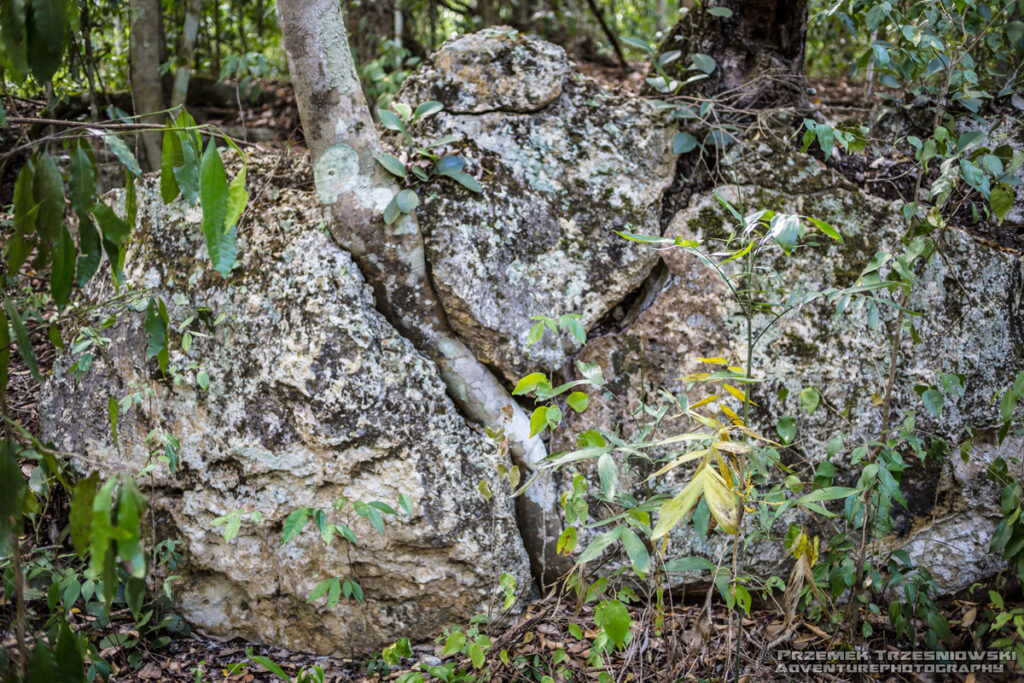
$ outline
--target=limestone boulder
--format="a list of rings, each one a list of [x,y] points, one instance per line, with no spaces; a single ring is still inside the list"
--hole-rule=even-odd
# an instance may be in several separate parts
[[[81,352],[60,360],[42,399],[44,438],[65,450],[83,453],[82,465],[108,475],[157,466],[142,482],[155,515],[156,538],[178,540],[186,561],[174,586],[185,620],[218,636],[237,636],[304,651],[348,656],[366,655],[402,636],[425,641],[447,624],[462,623],[489,607],[500,572],[511,572],[521,590],[531,587],[528,563],[513,517],[513,505],[496,473],[498,452],[486,435],[470,427],[447,396],[437,370],[375,310],[372,292],[348,254],[331,241],[315,194],[270,186],[243,219],[235,268],[226,279],[211,270],[200,228],[201,211],[178,200],[164,207],[155,178],[146,178],[139,187],[139,220],[125,259],[121,305],[102,305],[89,323],[105,341],[91,350],[91,368],[85,373],[68,372],[73,363],[85,367]],[[147,360],[143,309],[150,296],[163,300],[171,323],[170,368],[165,378],[154,359]],[[323,511],[327,523],[348,526],[357,540],[351,544],[337,532],[327,545],[311,521],[297,538],[282,545],[282,523],[294,510],[304,507]],[[360,584],[366,603],[344,598],[335,609],[306,598],[319,582],[336,576]],[[235,538],[227,540],[215,519],[238,512],[242,523]],[[97,281],[87,294],[97,304],[115,296],[111,283]],[[180,462],[177,474],[156,460],[171,442]],[[380,512],[384,531],[374,529],[374,516],[363,504],[384,503],[399,513]],[[115,443],[107,418],[110,397],[120,402]],[[486,504],[476,489],[485,480],[496,496]],[[299,157],[277,160],[289,168],[301,166]],[[264,174],[281,165],[262,159]],[[249,179],[264,177],[250,169]]]
[[[432,63],[406,80],[397,98],[413,107],[427,99],[440,99],[448,109],[412,127],[414,148],[453,135],[460,141],[441,151],[464,157],[466,171],[480,180],[482,193],[471,193],[449,178],[437,179],[420,189],[419,223],[424,233],[432,278],[452,326],[476,354],[512,383],[527,372],[560,368],[583,344],[569,333],[546,333],[533,347],[527,343],[534,316],[578,315],[581,327],[588,331],[644,281],[657,259],[652,252],[626,244],[615,232],[660,233],[661,196],[673,179],[675,160],[671,147],[675,124],[650,101],[609,93],[595,82],[568,71],[565,53],[558,47],[497,28],[450,41],[432,59]],[[512,75],[481,79],[480,74],[506,63],[494,55],[530,55],[529,77],[509,66]],[[531,92],[543,88],[545,96],[521,95],[522,106],[510,107],[505,79]],[[393,138],[395,154],[405,154],[404,140]],[[459,97],[444,99],[448,88]]]
[[[902,485],[909,509],[893,506],[894,532],[884,546],[907,549],[913,560],[930,569],[943,591],[958,591],[995,574],[1001,563],[987,549],[999,517],[998,489],[984,474],[994,457],[1018,454],[1024,444],[1012,435],[1000,446],[995,443],[1000,409],[993,399],[1023,368],[1020,349],[1024,347],[1024,264],[1019,254],[986,245],[953,226],[936,236],[941,251],[917,270],[917,280],[906,306],[915,331],[902,334],[889,425],[912,425],[929,456],[922,460],[908,451]],[[854,449],[878,438],[883,424],[880,407],[888,379],[890,347],[886,339],[897,314],[895,307],[862,303],[838,315],[836,302],[822,298],[798,307],[770,326],[772,315],[757,314],[753,332],[765,331],[755,347],[752,372],[764,382],[753,386],[753,426],[775,439],[777,422],[786,415],[796,419],[798,436],[782,458],[805,482],[813,479],[816,466],[828,458],[837,467],[836,483],[852,486],[857,468],[849,462]],[[746,356],[746,326],[721,277],[682,250],[664,252],[665,283],[625,328],[590,340],[577,358],[600,365],[616,398],[594,392],[585,415],[571,415],[570,432],[577,433],[591,426],[633,434],[638,424],[629,414],[641,396],[653,402],[660,387],[679,395],[686,388],[680,377],[709,368],[697,359],[722,356],[741,366]],[[810,157],[764,144],[724,160],[725,184],[717,188],[718,195],[749,214],[761,209],[812,216],[828,222],[844,235],[842,244],[809,230],[801,247],[788,258],[774,244],[761,265],[777,274],[772,288],[817,290],[850,287],[877,252],[902,253],[903,222],[897,206],[865,194]],[[712,194],[697,194],[672,220],[664,234],[702,241],[708,252],[719,251],[739,227]],[[672,535],[672,557],[699,554],[716,558],[727,542],[725,537],[698,538],[690,527]],[[760,541],[745,553],[752,572],[777,573],[786,557],[779,540]],[[925,408],[920,393],[926,387],[942,387],[941,373],[963,375],[963,387],[947,392],[938,419]],[[822,401],[812,416],[801,408],[800,391],[808,386],[817,389]],[[842,435],[842,448],[830,456],[827,444]],[[969,439],[974,432],[965,463],[957,447]],[[686,479],[685,467],[666,484],[671,487]],[[829,535],[819,522],[808,527]],[[671,436],[671,422],[659,434]],[[648,473],[638,471],[634,486]],[[775,533],[786,533],[783,520]]]

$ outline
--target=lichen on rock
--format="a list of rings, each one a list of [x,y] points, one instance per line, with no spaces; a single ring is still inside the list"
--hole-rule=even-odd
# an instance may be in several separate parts
[[[299,650],[349,656],[367,654],[402,637],[425,639],[447,624],[464,623],[488,605],[498,572],[509,571],[523,591],[531,586],[527,559],[516,529],[512,503],[497,476],[498,455],[492,441],[469,426],[446,395],[435,365],[415,350],[374,308],[373,295],[349,255],[327,236],[322,212],[313,193],[275,190],[247,212],[235,268],[226,280],[210,270],[200,229],[201,212],[178,200],[164,207],[154,177],[139,183],[139,221],[128,250],[124,269],[127,288],[165,299],[172,324],[171,378],[163,378],[154,360],[145,361],[146,338],[140,313],[104,305],[98,315],[118,314],[117,321],[101,333],[111,339],[79,382],[67,372],[74,357],[61,359],[43,397],[44,437],[63,450],[84,451],[84,462],[104,473],[140,471],[150,460],[151,434],[169,433],[180,441],[180,471],[174,476],[162,465],[142,481],[155,514],[157,537],[181,540],[187,562],[174,586],[184,618],[212,633],[258,640]],[[351,526],[359,543],[348,547],[338,534],[327,547],[311,524],[295,541],[281,545],[281,522],[296,508],[325,509],[328,521]],[[367,603],[344,600],[334,609],[305,601],[314,585],[334,576],[360,583]],[[341,513],[331,510],[335,500],[380,501],[397,508],[400,493],[412,499],[412,514],[386,515],[383,535],[348,504]],[[243,521],[238,537],[228,543],[212,520],[236,511],[261,513],[262,522]],[[107,400],[131,394],[141,397],[120,414],[116,445],[107,422]],[[182,348],[179,325],[191,315],[195,341],[187,352]],[[111,297],[111,284],[97,280],[87,294],[98,303]],[[496,497],[486,504],[475,488],[486,480]],[[210,377],[208,390],[195,381],[200,369]]]

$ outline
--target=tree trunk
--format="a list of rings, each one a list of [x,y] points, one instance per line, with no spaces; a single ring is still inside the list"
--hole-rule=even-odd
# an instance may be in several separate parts
[[[749,108],[763,108],[804,103],[805,99],[803,72],[804,46],[808,6],[806,0],[717,0],[692,9],[682,16],[660,48],[659,55],[674,50],[681,50],[682,56],[667,73],[682,82],[697,72],[685,70],[691,66],[690,54],[699,53],[713,57],[716,66],[707,79],[697,82],[686,92],[709,97],[721,96],[727,92],[733,106]],[[710,14],[708,10],[711,6],[730,10],[731,16],[723,17]]]
[[[165,110],[165,106],[160,74],[161,28],[161,9],[160,0],[131,0],[130,5],[131,18],[129,35],[130,41],[130,73],[132,97],[135,115],[140,115]],[[162,135],[158,132],[140,134],[143,166],[150,171],[160,167]],[[142,117],[141,122],[162,123],[160,115]]]
[[[395,328],[436,364],[452,398],[468,418],[480,424],[505,429],[514,458],[523,470],[532,471],[546,453],[542,440],[530,436],[529,419],[486,366],[479,362],[448,326],[445,315],[427,275],[423,242],[415,215],[404,216],[389,227],[382,221],[382,212],[399,188],[373,157],[384,150],[363,95],[348,44],[345,25],[338,0],[278,0],[278,12],[304,134],[313,164],[314,180],[320,200],[332,208],[331,231],[338,243],[351,253],[375,293],[377,306]],[[544,569],[545,557],[553,557],[557,533],[556,497],[551,487],[536,483],[517,502],[520,524],[528,550]]]
[[[186,0],[182,36],[177,58],[177,68],[172,92],[171,103],[172,108],[186,104],[192,61],[195,48],[202,6],[202,0]]]

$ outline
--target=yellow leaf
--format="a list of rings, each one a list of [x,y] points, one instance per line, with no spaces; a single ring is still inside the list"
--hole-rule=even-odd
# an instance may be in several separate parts
[[[738,424],[742,424],[742,421],[734,411],[724,404],[720,404],[720,408],[724,414],[732,420],[738,423]]]
[[[726,429],[737,429],[751,437],[777,446],[782,446],[780,444],[757,433],[757,432],[742,424],[732,425]]]
[[[717,450],[738,454],[744,454],[750,452],[752,449],[748,446],[736,442],[726,441],[714,441],[711,446]]]
[[[745,369],[737,366],[728,366],[728,368],[727,369],[735,373],[745,375],[746,373]]]
[[[675,459],[648,477],[648,480],[659,476],[682,464],[692,461],[705,456],[710,455],[711,451],[708,449],[703,449],[684,454]]]
[[[885,400],[877,394],[871,394],[871,400],[874,406],[879,406]]]
[[[712,402],[719,399],[722,396],[719,394],[715,394],[705,397],[705,398],[690,406],[691,410],[702,406]]]
[[[744,402],[746,402],[747,398],[744,392],[737,388],[727,384],[722,384],[723,388],[730,394],[735,397]]]
[[[707,501],[709,509],[719,526],[726,532],[732,534],[738,533],[738,512],[733,501],[732,491],[727,487],[725,482],[720,475],[711,468],[706,468],[706,474],[703,478],[705,500]]]
[[[713,358],[697,358],[698,361],[710,364],[723,365],[727,365],[728,361],[726,359],[718,357]]]
[[[675,497],[663,504],[659,510],[659,520],[652,534],[652,540],[656,540],[664,536],[686,516],[696,504],[704,487],[705,474],[709,469],[701,466],[687,485]]]

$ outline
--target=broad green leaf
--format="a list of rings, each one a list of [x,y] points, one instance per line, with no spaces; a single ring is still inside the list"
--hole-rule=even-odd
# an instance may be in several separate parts
[[[801,406],[809,415],[813,415],[820,403],[820,395],[818,391],[815,387],[806,387],[800,391],[800,398]]]
[[[381,124],[387,129],[400,132],[408,138],[408,134],[404,123],[398,115],[391,111],[387,110],[380,110],[379,113]]]
[[[72,632],[67,623],[62,620],[59,629],[55,651],[55,657],[57,665],[57,680],[63,683],[85,683],[85,669],[82,655],[79,649],[77,636]]]
[[[200,176],[199,150],[191,132],[187,131],[178,131],[177,134],[182,155],[182,163],[173,168],[172,173],[183,196],[188,203],[194,206],[199,198]]]
[[[577,361],[577,367],[580,372],[588,381],[597,386],[601,386],[605,383],[600,365],[587,363],[582,361]]]
[[[147,336],[146,359],[157,358],[163,372],[166,373],[166,363],[163,358],[167,352],[169,340],[168,327],[169,327],[165,309],[162,300],[158,301],[155,297],[151,297],[146,310],[144,328]]]
[[[282,545],[293,539],[301,533],[311,515],[311,509],[307,507],[297,509],[289,514],[283,523],[282,532]]]
[[[27,54],[26,0],[0,0],[0,38],[2,42],[3,52],[13,70],[22,75],[27,74],[29,70]]]
[[[448,175],[459,172],[463,169],[465,162],[462,157],[455,155],[447,155],[440,158],[436,163],[437,172],[443,175]]]
[[[414,120],[417,120],[429,117],[443,110],[444,106],[441,102],[435,101],[428,101],[419,105],[416,109],[413,115]]]
[[[604,453],[598,457],[598,467],[599,477],[603,495],[608,501],[614,498],[618,485],[618,470],[614,462],[609,453]]]
[[[639,38],[628,36],[620,36],[619,40],[623,43],[630,46],[652,55],[654,55],[656,51],[647,41]]]
[[[576,412],[583,413],[589,405],[589,397],[585,392],[576,392],[572,392],[567,398],[568,405],[573,408]]]
[[[131,227],[127,222],[123,220],[108,206],[101,200],[97,199],[92,208],[93,215],[96,219],[103,233],[103,239],[118,247],[123,245],[131,231]]]
[[[214,141],[210,139],[203,157],[200,172],[200,200],[203,213],[202,227],[211,261],[215,270],[226,278],[233,266],[237,251],[237,232],[233,225],[225,232],[225,221],[227,214],[228,188],[225,170]]]
[[[712,73],[716,67],[716,63],[714,59],[708,55],[701,53],[693,53],[691,56],[693,63],[699,70],[706,74]]]
[[[45,382],[38,368],[28,332],[17,309],[12,301],[5,299],[4,306],[8,321],[13,329],[19,353],[29,369],[34,379],[41,384]]]
[[[54,654],[42,636],[37,638],[27,663],[27,674],[25,678],[25,683],[49,683],[57,680],[57,664]]]
[[[617,600],[603,601],[596,609],[594,615],[595,624],[604,632],[615,647],[621,647],[628,640],[631,633],[630,629],[632,622],[627,609],[624,604]]]
[[[724,18],[728,18],[734,15],[733,14],[732,10],[726,7],[713,6],[707,8],[707,13],[713,16]]]
[[[632,563],[635,570],[641,573],[647,573],[650,569],[650,558],[648,549],[639,536],[629,528],[623,528],[621,539],[627,555]]]
[[[482,192],[482,187],[474,177],[464,172],[459,172],[457,173],[448,174],[451,178],[457,181],[467,189],[478,194]]]
[[[548,426],[547,414],[549,409],[548,406],[540,406],[533,411],[530,420],[530,438],[541,432]]]
[[[670,561],[665,564],[664,568],[666,572],[679,573],[701,571],[710,571],[716,569],[716,565],[705,558],[697,556],[690,556]]]
[[[246,654],[249,659],[255,663],[260,665],[279,678],[287,683],[291,683],[292,678],[286,674],[280,666],[272,660],[264,656],[256,655],[252,654],[251,649],[247,649]]]
[[[696,148],[698,144],[697,140],[692,134],[685,132],[681,132],[676,134],[673,141],[673,152],[676,154],[684,154],[689,152]]]
[[[127,479],[120,490],[117,520],[117,527],[122,533],[117,543],[117,551],[120,558],[131,570],[131,576],[142,579],[146,574],[146,557],[141,544],[140,533],[140,521],[145,508],[144,499],[132,479]]]
[[[58,310],[62,310],[66,304],[75,279],[75,271],[77,252],[74,242],[71,237],[70,233],[65,226],[61,224],[50,274],[51,293]]]
[[[392,225],[402,214],[397,201],[397,195],[390,200],[383,213],[382,217],[386,225]]]
[[[400,178],[405,178],[408,174],[406,167],[398,158],[390,154],[384,153],[374,156],[375,160],[386,170],[390,173]]]
[[[62,62],[69,27],[68,14],[69,3],[65,0],[32,0],[29,6],[26,25],[28,63],[33,75],[40,84],[46,84],[58,69]]]
[[[519,380],[511,394],[518,395],[526,394],[535,389],[538,385],[548,382],[546,375],[542,373],[532,373]]]
[[[395,197],[395,201],[398,206],[399,210],[406,214],[410,213],[419,205],[419,198],[416,192],[410,189],[402,189]]]
[[[779,419],[776,425],[776,431],[784,444],[788,444],[792,442],[796,435],[797,429],[795,418],[787,415]]]
[[[448,636],[443,650],[440,656],[443,658],[449,657],[461,653],[466,643],[466,635],[461,631],[455,630]]]
[[[795,503],[799,505],[805,505],[809,503],[816,502],[834,500],[851,496],[860,492],[861,489],[835,486],[816,490],[797,499]]]
[[[33,245],[27,239],[35,233],[38,214],[38,205],[34,198],[34,164],[29,160],[21,169],[16,180],[14,190],[14,224],[15,234],[9,241],[8,248],[7,261],[9,272],[13,274],[17,272],[30,254]]]
[[[1015,200],[1013,189],[1005,183],[1001,183],[992,188],[989,198],[990,208],[1001,224],[1012,208]]]
[[[101,137],[120,162],[124,165],[126,169],[136,176],[141,176],[142,172],[138,162],[126,143],[114,134],[100,131],[96,131]]]
[[[807,220],[809,221],[822,232],[829,237],[842,243],[843,239],[840,233],[828,223],[816,218],[807,216]]]
[[[923,393],[921,397],[926,409],[936,418],[939,418],[941,412],[944,404],[944,395],[935,389],[928,389]]]
[[[84,148],[84,144],[80,140],[75,146],[71,156],[69,185],[70,193],[71,208],[80,218],[88,215],[95,197],[95,170],[92,160]]]
[[[36,223],[38,233],[45,242],[46,249],[58,239],[60,229],[64,223],[65,201],[63,178],[49,154],[44,153],[36,162],[33,180],[33,191],[34,199],[39,205]]]
[[[178,197],[181,192],[174,173],[175,167],[180,166],[184,163],[182,146],[177,132],[169,126],[163,132],[160,172],[160,186],[161,196],[164,204],[168,204]]]
[[[338,577],[331,577],[333,578],[326,579],[317,584],[307,598],[307,603],[311,603],[327,594],[328,590],[331,588],[332,584],[340,584]]]
[[[610,545],[616,541],[619,540],[625,527],[619,526],[611,530],[602,533],[596,536],[592,540],[581,554],[577,561],[578,564],[583,564],[596,558]]]
[[[246,206],[249,197],[245,187],[246,177],[246,166],[243,165],[239,172],[231,182],[228,189],[225,223],[229,228],[235,226]]]

